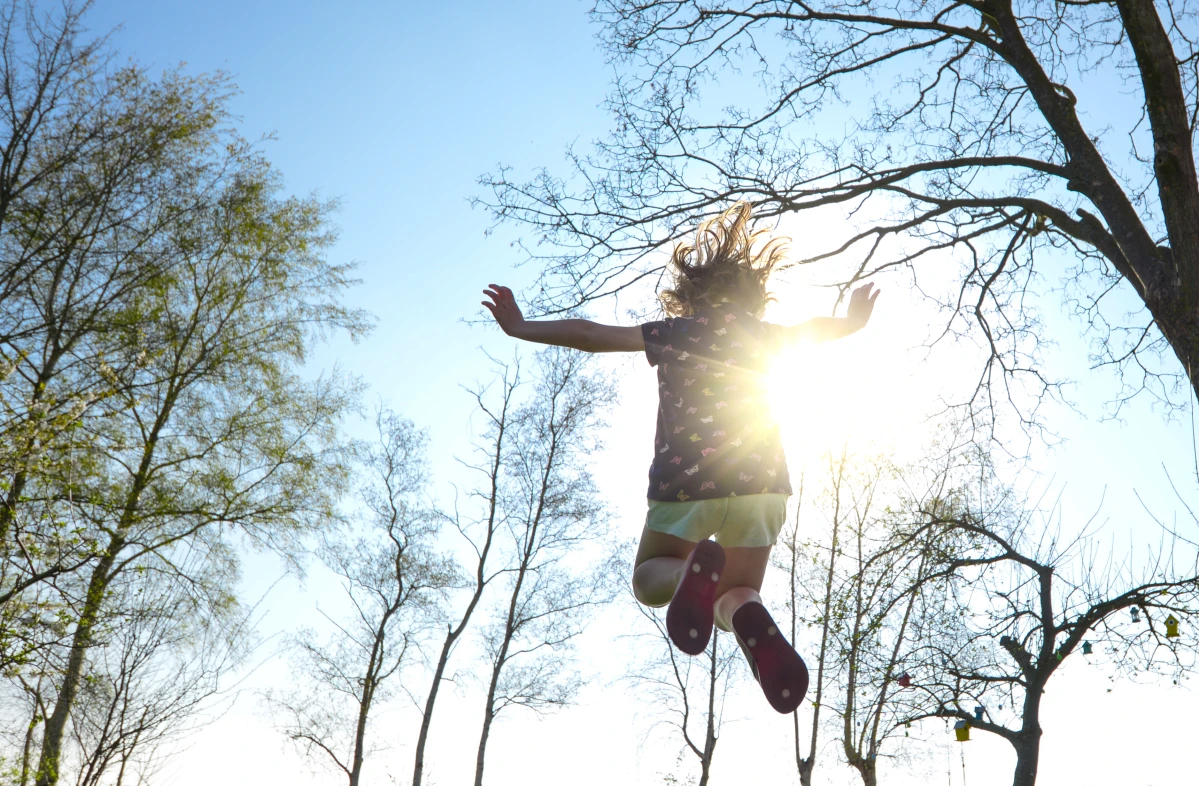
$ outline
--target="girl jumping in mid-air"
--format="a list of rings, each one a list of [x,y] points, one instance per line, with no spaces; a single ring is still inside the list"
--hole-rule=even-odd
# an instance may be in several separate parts
[[[506,334],[527,341],[571,347],[589,352],[645,352],[649,365],[657,367],[659,398],[654,456],[649,470],[648,511],[634,567],[633,590],[640,603],[657,607],[669,604],[665,622],[672,642],[682,651],[695,656],[707,648],[713,624],[734,632],[770,704],[782,714],[796,710],[808,689],[807,667],[777,627],[759,596],[770,552],[781,528],[791,487],[777,425],[769,414],[763,380],[770,358],[788,344],[802,339],[820,341],[843,337],[864,327],[879,293],[869,284],[853,290],[845,318],[818,317],[788,328],[760,321],[769,297],[765,284],[784,251],[782,239],[765,239],[763,230],[751,230],[751,206],[740,203],[698,227],[693,245],[679,244],[672,256],[673,287],[659,294],[667,318],[634,327],[611,326],[580,319],[525,321],[509,288],[490,284],[486,305]]]

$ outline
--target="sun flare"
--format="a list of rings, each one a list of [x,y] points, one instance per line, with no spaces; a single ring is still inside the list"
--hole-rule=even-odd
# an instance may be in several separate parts
[[[857,452],[892,452],[902,445],[922,423],[934,396],[928,392],[920,393],[908,354],[895,345],[895,336],[887,336],[881,326],[872,324],[863,332],[838,341],[790,348],[777,357],[767,375],[767,393],[775,416],[780,425],[785,449],[794,467],[813,462],[826,452],[840,452],[843,446]]]

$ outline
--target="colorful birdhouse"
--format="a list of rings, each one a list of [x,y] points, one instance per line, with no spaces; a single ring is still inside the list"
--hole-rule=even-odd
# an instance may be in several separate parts
[[[897,683],[903,688],[907,688],[911,686],[911,679],[910,674],[904,673],[897,679]]]
[[[1139,616],[1139,609],[1134,606],[1131,610],[1131,620],[1133,623],[1137,623],[1140,621]]]
[[[956,741],[961,742],[969,741],[970,739],[969,733],[971,728],[966,720],[960,720],[955,723],[954,728]]]
[[[1088,655],[1092,654],[1092,644],[1089,642],[1083,642],[1082,647],[1082,652],[1084,655]]]
[[[1166,635],[1169,638],[1174,638],[1179,637],[1179,630],[1178,632],[1179,621],[1172,614],[1165,619]]]
[[[981,721],[983,720],[984,706],[976,706],[974,709],[974,716],[976,720]]]

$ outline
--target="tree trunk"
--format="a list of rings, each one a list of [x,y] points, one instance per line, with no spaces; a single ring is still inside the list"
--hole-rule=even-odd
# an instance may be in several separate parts
[[[1017,761],[1013,776],[1013,786],[1035,786],[1039,761],[1039,747],[1042,735],[1042,730],[1039,720],[1040,702],[1044,692],[1044,686],[1053,670],[1048,673],[1038,673],[1028,684],[1023,707],[1021,730],[1011,742],[1017,755]],[[1042,656],[1051,658],[1047,647]]]
[[[381,651],[386,637],[386,628],[390,619],[399,606],[403,586],[401,582],[395,601],[384,613],[374,635],[374,639],[363,682],[363,688],[355,730],[352,764],[349,774],[349,786],[358,786],[365,753],[365,737],[369,715],[373,702],[373,698],[382,664],[383,655]]]
[[[92,643],[92,636],[108,586],[113,577],[112,570],[116,557],[126,544],[126,537],[134,522],[135,511],[147,483],[158,437],[173,409],[177,392],[172,390],[167,395],[162,408],[146,440],[140,464],[125,500],[121,517],[113,535],[90,579],[84,607],[74,634],[71,651],[53,712],[46,723],[35,786],[56,786],[60,764],[62,744],[67,722],[77,693],[85,656]]]
[[[798,770],[801,786],[811,786],[815,760],[814,756],[801,760],[798,764]]]
[[[46,723],[36,778],[34,786],[53,786],[57,783],[62,744],[67,722],[79,685],[85,656],[92,643],[92,636],[110,579],[110,574],[116,555],[124,545],[123,536],[118,534],[112,539],[104,556],[97,565],[90,579],[84,607],[73,636],[72,647],[52,714]]]
[[[482,786],[486,748],[491,726],[495,716],[494,709],[494,698],[500,672],[498,668],[494,670],[489,688],[483,723],[477,752],[476,767],[474,786]]]
[[[704,750],[701,759],[701,775],[698,786],[707,786],[709,779],[710,769],[716,744],[714,705],[717,681],[717,641],[720,634],[714,629],[711,646],[709,691],[707,719]]]
[[[486,576],[487,561],[495,532],[498,497],[498,481],[504,446],[509,402],[515,386],[508,385],[505,375],[505,392],[502,409],[496,421],[497,429],[489,477],[491,482],[486,536],[483,547],[479,552],[476,573],[476,581],[474,593],[457,627],[447,626],[447,635],[442,648],[425,705],[415,753],[414,770],[411,786],[422,786],[425,749],[436,700],[453,645],[465,630],[481,598],[489,580]],[[477,770],[476,777],[481,777]]]
[[[423,776],[424,754],[434,708],[439,689],[448,661],[451,649],[456,637],[456,632],[450,628],[447,633],[436,667],[431,686],[426,701],[416,747],[412,786],[421,786]]]
[[[34,733],[37,726],[41,721],[39,709],[41,705],[40,688],[40,679],[39,682],[38,694],[35,698],[33,714],[27,727],[22,750],[22,754],[19,786],[27,786],[31,769],[30,765],[32,756]]]
[[[359,705],[359,711],[355,731],[353,755],[351,769],[348,776],[350,786],[359,786],[361,771],[364,759],[364,742],[369,712],[373,698],[374,682],[371,672],[374,667],[375,652],[372,652],[371,661],[368,667],[368,675],[364,680],[363,697]]]
[[[495,660],[485,707],[485,714],[477,752],[475,786],[482,786],[486,747],[492,722],[495,716],[494,702],[496,690],[514,632],[516,611],[528,564],[530,550],[535,534],[535,529],[528,537],[521,566],[518,572],[511,598],[504,633],[504,637]]]
[[[1035,786],[1039,761],[1039,747],[1041,732],[1038,726],[1034,731],[1021,734],[1013,744],[1017,755],[1017,761],[1013,776],[1013,786]]]

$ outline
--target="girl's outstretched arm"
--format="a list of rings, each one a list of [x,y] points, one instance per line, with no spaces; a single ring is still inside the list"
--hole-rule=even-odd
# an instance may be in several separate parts
[[[644,351],[644,343],[640,326],[622,327],[606,325],[582,319],[543,320],[537,321],[526,320],[516,303],[512,291],[507,287],[491,284],[484,292],[491,300],[481,302],[492,314],[501,328],[507,335],[527,341],[568,347],[591,352]]]
[[[868,283],[852,291],[845,317],[817,317],[795,326],[783,329],[787,332],[788,339],[818,342],[837,339],[852,334],[866,325],[871,315],[874,304],[881,290],[874,290],[872,295],[873,283]]]

